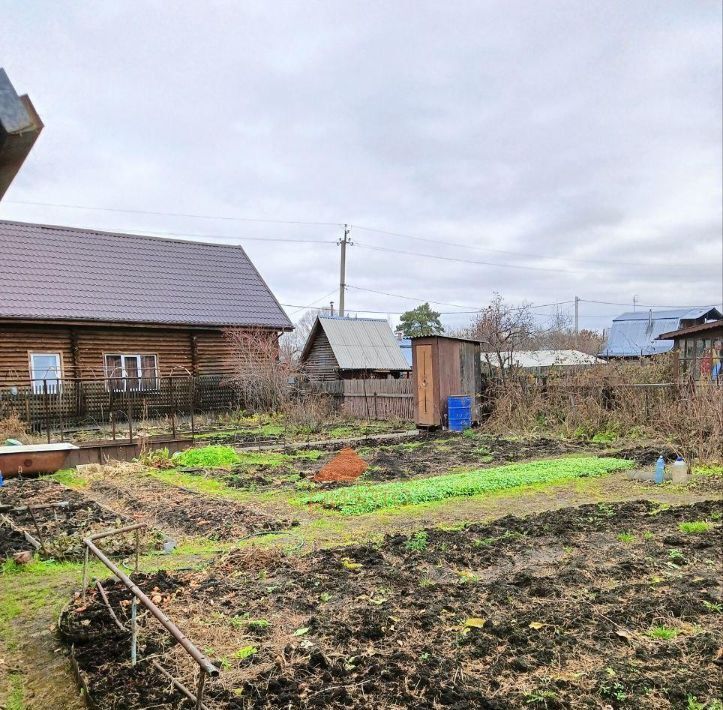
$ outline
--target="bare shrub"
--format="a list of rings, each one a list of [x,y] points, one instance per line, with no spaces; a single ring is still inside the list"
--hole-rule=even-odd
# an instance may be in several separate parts
[[[261,329],[247,329],[235,328],[225,331],[225,336],[231,347],[230,363],[233,373],[228,379],[238,390],[245,410],[279,412],[292,396],[291,383],[300,374],[294,360],[280,357],[278,337],[276,333]]]
[[[0,419],[0,446],[7,439],[16,439],[25,442],[28,438],[25,424],[14,411],[9,411],[4,417]]]
[[[488,392],[490,414],[486,427],[499,432],[544,432],[576,437],[605,439],[631,435],[668,441],[685,456],[718,459],[723,458],[723,388],[710,383],[678,384],[673,381],[673,354],[637,362],[612,363],[573,371],[553,371],[543,379],[517,372],[503,380],[490,381]]]
[[[305,431],[309,433],[317,433],[323,430],[325,426],[334,416],[334,405],[331,397],[322,394],[308,393],[298,398],[287,401],[282,408],[285,420],[290,427]]]

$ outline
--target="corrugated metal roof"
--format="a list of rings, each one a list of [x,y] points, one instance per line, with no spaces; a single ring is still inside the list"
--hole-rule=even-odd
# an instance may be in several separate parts
[[[552,350],[518,351],[510,353],[502,353],[503,358],[506,363],[513,363],[516,367],[525,368],[531,368],[561,366],[574,366],[604,364],[604,360],[577,350],[570,349],[566,350]],[[496,356],[490,358],[492,364],[496,365],[497,359]],[[481,358],[485,359],[485,352]]]
[[[698,308],[688,309],[673,309],[652,311],[652,315],[653,319],[669,319],[688,320],[700,318],[708,314],[712,310],[711,306]],[[626,312],[613,319],[613,322],[624,321],[648,320],[650,317],[650,310],[645,310],[641,311]]]
[[[8,221],[0,221],[0,318],[52,319],[213,326],[255,326],[282,329],[292,328],[292,324],[241,246],[204,243]]]
[[[406,361],[411,369],[413,363],[412,346],[412,338],[403,338],[397,340],[398,344],[401,349]]]
[[[673,340],[656,340],[662,334],[679,329],[682,320],[692,320],[704,317],[718,318],[722,315],[714,308],[699,308],[695,309],[680,309],[660,311],[645,311],[624,313],[614,319],[608,335],[608,340],[600,354],[601,357],[637,357],[654,355],[670,351],[674,345]]]
[[[341,370],[406,370],[410,369],[391,328],[386,320],[360,318],[356,319],[324,316],[320,316],[318,320],[326,335]]]

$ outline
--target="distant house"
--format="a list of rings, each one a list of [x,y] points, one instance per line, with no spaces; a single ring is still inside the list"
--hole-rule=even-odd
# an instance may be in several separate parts
[[[577,350],[567,349],[569,350],[548,350],[520,351],[501,353],[504,367],[513,367],[541,374],[555,368],[577,368],[606,363],[604,360]],[[483,362],[495,367],[499,366],[497,355],[493,353],[482,353],[481,357]]]
[[[319,316],[313,326],[301,356],[301,365],[311,381],[323,381],[347,379],[396,378],[407,376],[411,369],[388,322],[382,319],[354,318]]]
[[[697,308],[651,311],[626,312],[614,319],[608,335],[607,341],[598,357],[607,359],[620,358],[637,358],[669,352],[674,346],[673,340],[659,338],[662,334],[695,325],[701,325],[710,320],[720,319],[723,315],[716,308]]]
[[[678,353],[677,367],[679,376],[699,380],[707,380],[723,384],[723,320],[719,319],[710,322],[687,327],[661,334],[658,339],[674,342],[674,348]]]
[[[398,343],[408,365],[412,367],[413,362],[412,345],[412,338],[398,337]]]
[[[45,389],[57,394],[64,384],[79,378],[105,381],[104,391],[156,392],[162,377],[168,375],[226,375],[232,373],[231,347],[223,331],[229,327],[253,329],[276,339],[281,331],[291,330],[293,326],[270,290],[241,247],[0,220],[0,388],[30,386],[37,394]]]

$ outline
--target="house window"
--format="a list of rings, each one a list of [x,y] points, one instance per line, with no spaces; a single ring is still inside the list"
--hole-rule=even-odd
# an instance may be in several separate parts
[[[32,384],[32,389],[35,394],[41,394],[45,392],[45,383],[47,383],[47,392],[51,394],[55,394],[59,392],[61,388],[61,379],[62,375],[61,366],[61,357],[59,353],[30,353],[30,369]]]
[[[156,355],[132,354],[106,354],[105,359],[105,368],[108,387],[115,391],[147,391],[159,389],[159,384]]]

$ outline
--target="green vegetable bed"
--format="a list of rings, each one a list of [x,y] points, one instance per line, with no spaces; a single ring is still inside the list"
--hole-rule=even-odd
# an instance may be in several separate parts
[[[442,475],[430,478],[373,485],[362,484],[306,496],[300,499],[302,503],[318,503],[325,507],[337,509],[344,515],[357,515],[381,509],[440,500],[453,497],[470,496],[533,484],[560,482],[580,477],[602,475],[613,471],[635,467],[635,463],[624,459],[589,457],[569,457],[501,466],[457,474]]]

